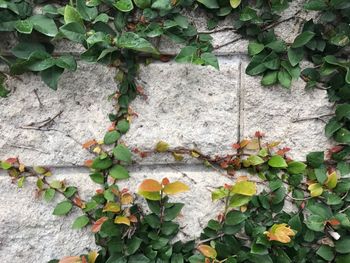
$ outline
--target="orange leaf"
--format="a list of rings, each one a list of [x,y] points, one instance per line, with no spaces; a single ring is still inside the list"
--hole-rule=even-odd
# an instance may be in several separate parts
[[[264,232],[264,234],[268,237],[270,241],[277,241],[283,243],[289,243],[291,240],[290,236],[291,237],[295,236],[295,232],[286,224],[282,223],[284,224],[275,224],[271,227],[269,231]]]
[[[86,160],[84,163],[85,166],[87,167],[91,167],[93,162],[93,160],[89,159],[90,160]]]
[[[170,183],[169,179],[167,178],[163,178],[162,181],[162,185],[164,186]]]
[[[127,217],[121,216],[117,216],[114,221],[115,224],[124,224],[130,226],[130,221]]]
[[[199,245],[197,249],[206,257],[214,259],[216,258],[217,254],[216,250],[210,246],[206,245]]]
[[[326,223],[328,223],[333,226],[335,226],[340,225],[340,221],[334,218],[333,219],[327,220]]]
[[[130,215],[129,218],[130,222],[137,223],[138,221],[137,217],[134,215]]]
[[[152,179],[147,179],[143,181],[139,187],[139,191],[148,192],[156,192],[161,190],[162,188],[161,184],[157,181]]]
[[[80,257],[78,256],[67,256],[69,257],[65,257],[60,260],[59,263],[80,263],[82,262]]]
[[[175,194],[185,192],[189,190],[189,187],[185,184],[181,182],[177,181],[173,182],[166,185],[165,185],[164,189],[164,193],[169,194]]]
[[[246,140],[242,140],[240,143],[240,148],[244,148],[245,146],[249,144],[250,141],[245,139]]]
[[[95,233],[99,232],[103,223],[108,220],[108,217],[102,217],[96,221],[93,225],[92,228],[92,232]]]
[[[85,256],[82,256],[81,261],[82,259],[81,263],[88,263],[88,262]]]
[[[85,141],[87,142],[83,143],[82,147],[85,149],[87,149],[91,147],[92,146],[97,144],[97,142],[94,138],[93,140]]]

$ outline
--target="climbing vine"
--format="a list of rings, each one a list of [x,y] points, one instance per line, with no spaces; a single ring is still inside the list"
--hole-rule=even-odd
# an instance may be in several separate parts
[[[196,0],[94,0],[48,1],[0,0],[0,32],[14,45],[10,52],[0,51],[0,60],[9,67],[0,73],[0,97],[8,97],[12,91],[6,86],[9,78],[29,71],[39,74],[46,85],[56,91],[60,76],[66,71],[76,71],[77,59],[117,68],[118,91],[110,98],[118,104],[117,111],[108,115],[112,124],[102,141],[88,140],[82,146],[96,156],[84,164],[91,169],[90,179],[102,187],[87,201],[80,197],[78,188],[53,178],[49,167],[26,167],[17,157],[1,161],[0,166],[21,188],[29,177],[35,178],[38,195],[48,202],[52,202],[57,194],[64,198],[54,207],[53,215],[67,215],[75,205],[82,213],[71,226],[77,229],[90,226],[100,250],[84,255],[73,255],[50,263],[108,263],[169,262],[173,263],[222,262],[232,263],[239,262],[267,263],[272,262],[327,262],[350,263],[350,180],[347,176],[350,172],[349,160],[350,148],[350,63],[348,59],[350,28],[350,2],[346,0],[305,0],[302,12],[316,11],[314,19],[304,22],[300,33],[290,44],[275,34],[274,29],[277,25],[296,18],[281,17],[292,0]],[[152,154],[171,153],[178,162],[186,155],[201,160],[205,166],[235,180],[234,184],[224,186],[211,192],[213,201],[222,203],[223,210],[215,219],[211,219],[196,240],[185,242],[173,241],[181,229],[176,220],[184,204],[171,202],[171,196],[191,190],[187,185],[179,181],[145,179],[140,185],[137,194],[128,189],[120,189],[117,183],[130,177],[127,167],[132,164],[132,151],[119,140],[130,128],[129,104],[141,92],[135,80],[140,63],[156,60],[169,61],[173,56],[160,53],[154,45],[163,36],[183,46],[174,61],[219,68],[219,63],[213,52],[242,38],[249,39],[248,53],[251,59],[245,73],[262,77],[261,84],[267,86],[278,84],[284,88],[290,88],[293,80],[300,78],[305,81],[307,89],[327,89],[330,101],[335,103],[335,112],[325,127],[325,135],[340,143],[326,152],[311,152],[304,163],[288,157],[288,148],[278,148],[278,142],[264,142],[262,133],[258,131],[252,139],[238,142],[232,145],[232,154],[212,157],[202,154],[198,149],[173,148],[165,142],[159,142],[152,151],[132,150],[142,157]],[[197,9],[205,11],[208,17],[207,32],[199,32],[187,14]],[[238,38],[218,46],[212,46],[210,33],[229,31],[240,34]],[[69,41],[84,49],[79,55],[60,54],[56,44],[60,41]],[[218,22],[228,16],[232,16],[233,27],[219,28]],[[138,197],[146,199],[149,212],[143,209]],[[311,62],[307,68],[301,68],[304,60]]]

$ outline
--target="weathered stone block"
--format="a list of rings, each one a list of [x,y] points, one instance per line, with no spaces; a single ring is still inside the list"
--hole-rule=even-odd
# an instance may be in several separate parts
[[[238,123],[238,109],[239,99],[238,94],[240,61],[236,59],[226,58],[220,60],[221,71],[208,67],[197,66],[186,64],[178,64],[173,62],[165,64],[159,63],[153,63],[141,69],[140,76],[140,82],[144,89],[148,99],[140,97],[133,102],[132,108],[138,115],[133,121],[130,129],[125,138],[127,145],[142,150],[152,150],[158,141],[166,141],[172,147],[193,147],[206,154],[214,155],[227,153],[231,148],[231,144],[237,141]],[[162,163],[164,159],[153,156],[143,160],[143,162]],[[173,158],[164,161],[172,162]]]
[[[265,141],[281,141],[283,145],[291,148],[292,150],[288,155],[296,159],[304,160],[307,153],[319,150],[325,150],[330,146],[331,141],[326,139],[324,132],[325,123],[319,120],[309,118],[330,114],[332,105],[328,101],[327,91],[318,89],[312,90],[305,90],[305,83],[301,80],[295,81],[291,89],[288,90],[278,86],[270,88],[262,87],[260,83],[261,77],[253,77],[249,76],[244,73],[245,67],[242,67],[242,86],[241,133],[243,137],[248,137],[254,135],[255,131],[263,131],[266,135]],[[306,118],[308,120],[301,120]]]
[[[107,100],[108,96],[117,90],[117,86],[114,80],[115,70],[102,65],[93,65],[80,63],[77,71],[65,73],[61,78],[58,91],[51,90],[41,81],[40,77],[32,74],[25,74],[10,80],[9,85],[14,92],[8,98],[0,100],[1,109],[0,116],[0,131],[2,135],[0,139],[0,159],[17,156],[26,164],[67,165],[81,164],[91,156],[80,144],[92,138],[103,138],[104,133],[109,125],[108,114],[113,111],[112,103]],[[40,122],[54,117],[62,111],[50,124],[42,128],[49,128],[49,131],[41,131],[34,129],[25,129],[33,123],[38,123],[33,126],[41,126]]]

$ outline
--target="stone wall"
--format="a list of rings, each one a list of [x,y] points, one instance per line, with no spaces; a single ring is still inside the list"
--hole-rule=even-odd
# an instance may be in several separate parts
[[[133,119],[130,130],[124,140],[128,146],[146,150],[152,148],[160,139],[168,142],[172,147],[181,146],[196,147],[204,153],[212,155],[230,152],[232,143],[252,135],[257,130],[264,132],[270,141],[282,141],[284,145],[292,148],[290,156],[303,161],[307,152],[326,149],[332,142],[326,140],[324,134],[324,123],[317,120],[300,121],[300,119],[331,113],[332,109],[324,90],[305,91],[303,81],[296,81],[290,91],[279,87],[265,88],[260,85],[260,79],[247,76],[244,71],[248,60],[246,53],[247,42],[241,39],[218,50],[220,71],[211,68],[182,64],[156,62],[141,68],[139,80],[144,88],[146,96],[137,98],[131,108],[139,115]],[[107,114],[113,110],[113,105],[106,98],[116,90],[114,70],[101,65],[94,65],[80,62],[76,73],[65,73],[59,82],[59,90],[55,92],[45,87],[38,76],[28,74],[12,79],[9,84],[14,93],[8,98],[0,101],[0,159],[17,156],[28,165],[50,165],[57,179],[65,179],[70,185],[79,185],[84,199],[90,196],[97,187],[89,179],[88,170],[82,167],[83,161],[92,157],[81,147],[81,143],[93,138],[101,139],[109,125]],[[51,259],[81,253],[94,248],[94,239],[88,229],[77,231],[71,229],[71,224],[78,212],[77,210],[67,217],[58,217],[51,214],[57,200],[48,204],[34,197],[34,182],[29,181],[25,187],[19,190],[6,175],[0,174],[0,262],[26,263],[30,262],[43,263]],[[225,183],[233,183],[229,179],[189,158],[177,164],[168,156],[157,155],[143,159],[135,158],[137,164],[130,168],[132,178],[122,184],[134,191],[144,178],[165,178],[182,180],[191,186],[191,191],[176,198],[186,204],[179,221],[184,228],[181,238],[194,238],[198,236],[203,225],[221,209],[220,205],[210,201],[210,190]],[[297,16],[295,19],[279,25],[276,30],[280,36],[292,42],[300,29]],[[32,123],[45,120],[58,114],[49,131],[40,131],[25,128]],[[222,45],[238,38],[232,32],[213,33],[214,45]],[[178,48],[163,38],[158,46],[163,53],[175,54]],[[293,1],[292,6],[282,17],[287,18],[295,15],[302,1]],[[60,43],[60,52],[79,52],[79,47]],[[193,20],[204,31],[205,18]],[[9,41],[1,44],[8,49],[13,43]],[[230,25],[230,21],[224,21],[220,26]],[[298,15],[307,18],[302,12]]]

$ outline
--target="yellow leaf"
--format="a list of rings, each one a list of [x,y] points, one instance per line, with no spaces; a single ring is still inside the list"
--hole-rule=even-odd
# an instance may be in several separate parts
[[[117,216],[114,221],[115,224],[124,224],[130,226],[130,221],[127,217],[121,216]]]
[[[258,139],[252,139],[246,146],[245,148],[249,150],[256,150],[260,148],[259,144]]]
[[[240,148],[245,148],[250,142],[250,140],[247,140],[245,139],[241,141],[240,144]]]
[[[328,189],[334,189],[336,187],[338,179],[337,176],[336,172],[335,171],[333,172],[332,173],[328,175],[328,178],[326,182],[325,181],[325,185],[326,185]]]
[[[181,154],[179,154],[175,152],[172,153],[172,154],[175,160],[178,161],[182,161],[184,158],[185,157]]]
[[[103,211],[104,212],[111,212],[116,213],[120,211],[120,205],[117,203],[113,202],[109,202],[104,206]]]
[[[191,151],[191,156],[195,158],[197,158],[201,155],[199,153],[195,151]]]
[[[278,141],[273,141],[275,142],[270,142],[272,143],[268,144],[268,148],[271,148],[269,149],[276,147],[277,146],[282,142]]]
[[[19,170],[20,172],[24,172],[25,170],[25,165],[24,164],[20,164],[19,166]]]
[[[156,192],[161,190],[162,188],[161,184],[157,181],[152,179],[147,179],[143,181],[139,187],[139,191],[146,192]]]
[[[133,196],[129,193],[124,193],[123,195],[122,193],[121,200],[121,204],[126,205],[131,204],[133,201]]]
[[[97,251],[91,251],[88,255],[88,263],[95,263],[96,260],[99,254],[98,255]]]
[[[170,195],[179,193],[188,191],[189,189],[189,187],[185,184],[181,182],[177,181],[173,182],[166,185],[165,186],[163,192]]]
[[[235,9],[236,8],[240,5],[241,1],[242,0],[230,0],[230,3],[231,7]]]
[[[149,200],[151,200],[156,201],[161,199],[161,196],[159,191],[155,192],[139,191],[138,194]]]
[[[314,183],[310,185],[309,184],[308,190],[310,191],[310,195],[313,197],[315,197],[320,196],[323,192],[323,190],[322,185],[321,185],[318,183]]]
[[[252,196],[256,194],[257,190],[256,185],[254,182],[245,181],[241,181],[232,186],[231,191],[232,193],[239,194],[247,196]]]
[[[271,227],[269,231],[264,232],[264,234],[268,237],[270,241],[277,241],[283,243],[288,243],[291,241],[291,237],[295,236],[295,232],[286,224],[282,223],[284,224],[275,224]]]
[[[43,167],[38,166],[34,166],[33,169],[36,173],[41,174],[43,174],[47,172],[47,171],[48,170]]]
[[[60,260],[59,263],[80,263],[82,262],[80,257],[78,256],[67,256],[69,257],[65,257]]]
[[[199,245],[197,249],[206,257],[214,259],[217,257],[217,253],[215,249],[210,246],[206,245]]]
[[[93,152],[95,153],[100,154],[102,150],[100,146],[96,146],[98,147],[94,147]]]
[[[156,151],[159,152],[166,152],[169,148],[169,144],[163,141],[159,141],[156,146]]]

